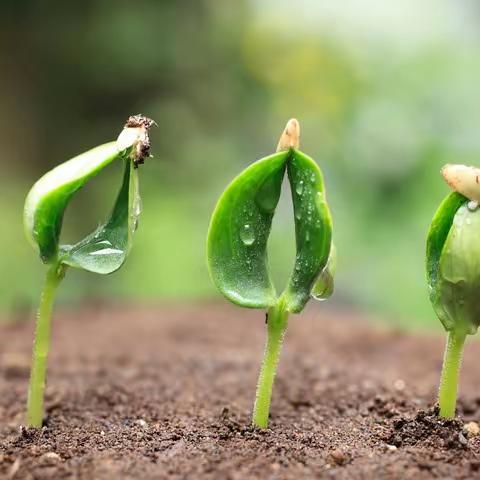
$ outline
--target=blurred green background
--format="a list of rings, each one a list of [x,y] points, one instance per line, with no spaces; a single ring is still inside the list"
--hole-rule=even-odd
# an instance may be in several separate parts
[[[302,149],[316,159],[325,173],[339,259],[334,303],[351,305],[407,326],[439,326],[428,302],[424,274],[424,247],[426,232],[435,209],[448,190],[438,172],[444,162],[478,163],[480,148],[480,96],[478,92],[480,69],[480,4],[473,0],[438,0],[382,2],[375,0],[326,1],[218,0],[85,1],[80,2],[4,0],[0,4],[0,117],[1,163],[0,212],[2,224],[0,267],[0,309],[13,319],[34,307],[40,290],[43,267],[24,238],[21,220],[24,197],[35,180],[51,167],[98,144],[115,139],[128,115],[140,112],[157,120],[158,128],[151,132],[154,156],[141,170],[144,211],[132,255],[124,268],[108,278],[71,270],[60,291],[59,302],[96,301],[103,298],[156,302],[219,298],[210,283],[204,260],[205,240],[210,214],[220,193],[235,174],[258,158],[272,152],[288,117],[298,117],[302,127]],[[113,166],[87,186],[66,213],[65,240],[73,240],[93,229],[109,210],[120,182],[121,168]],[[271,265],[279,282],[284,281],[293,265],[293,228],[288,192],[282,197],[271,240]]]

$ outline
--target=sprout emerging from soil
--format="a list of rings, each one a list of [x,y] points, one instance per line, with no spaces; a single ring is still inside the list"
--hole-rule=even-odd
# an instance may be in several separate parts
[[[141,208],[140,203],[137,167],[149,156],[150,146],[148,131],[154,121],[138,115],[130,117],[117,140],[97,147],[58,166],[39,179],[34,185],[27,196],[24,209],[24,226],[27,237],[47,268],[46,278],[38,312],[32,359],[32,366],[28,396],[27,415],[27,425],[39,428],[43,423],[44,406],[44,393],[48,352],[49,348],[51,315],[56,291],[69,266],[101,274],[109,274],[119,269],[125,261],[132,245],[133,238]],[[60,245],[60,237],[65,209],[77,191],[108,165],[117,160],[124,162],[124,176],[118,195],[108,220],[89,235],[74,245]]]
[[[480,199],[480,169],[461,165],[447,165],[442,170],[442,174],[449,185],[455,190],[442,202],[433,219],[427,239],[427,275],[431,301],[435,311],[448,334],[439,392],[440,415],[447,418],[454,417],[455,413],[459,373],[463,348],[467,335],[476,334],[480,321],[480,211],[478,207]]]
[[[322,173],[314,161],[299,150],[299,123],[293,119],[288,122],[280,139],[276,153],[259,160],[243,171],[226,189],[219,200],[212,216],[207,241],[207,259],[212,279],[219,290],[228,300],[243,307],[267,310],[267,343],[258,383],[253,415],[253,425],[265,429],[268,425],[271,395],[280,352],[290,313],[300,313],[312,296],[322,301],[333,293],[332,226],[331,216],[326,200]],[[287,172],[292,194],[296,237],[296,255],[294,267],[286,289],[278,296],[269,273],[267,254],[267,243],[285,172]]]

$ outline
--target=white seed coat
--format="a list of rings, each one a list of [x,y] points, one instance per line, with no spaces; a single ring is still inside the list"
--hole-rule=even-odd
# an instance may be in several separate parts
[[[474,202],[480,203],[480,168],[456,164],[448,164],[443,167],[441,172],[448,185],[454,190],[468,198],[470,200]]]

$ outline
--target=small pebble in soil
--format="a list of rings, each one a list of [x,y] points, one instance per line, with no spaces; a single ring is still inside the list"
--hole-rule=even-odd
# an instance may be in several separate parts
[[[395,390],[399,391],[403,391],[405,388],[405,382],[401,379],[396,379],[393,385]]]
[[[227,420],[230,412],[228,407],[223,407],[223,408],[220,414],[220,419],[223,420]]]
[[[467,423],[463,426],[463,432],[468,438],[472,438],[476,436],[480,433],[480,428],[478,424],[478,423],[472,421]]]
[[[397,446],[394,445],[386,444],[386,450],[390,452],[395,452],[397,450]]]
[[[50,464],[55,463],[61,460],[61,456],[54,452],[47,452],[40,457],[40,460],[46,463]]]
[[[466,446],[468,444],[468,440],[467,439],[462,432],[459,432],[458,436],[458,440],[461,445]]]
[[[346,464],[350,460],[350,456],[345,452],[341,450],[336,450],[332,452],[331,451],[330,456],[333,462],[338,465],[342,465]]]
[[[138,419],[136,422],[137,425],[143,428],[146,428],[148,426],[147,422],[143,419]]]

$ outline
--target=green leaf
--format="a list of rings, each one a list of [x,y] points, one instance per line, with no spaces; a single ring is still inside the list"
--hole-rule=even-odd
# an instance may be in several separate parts
[[[116,271],[124,262],[131,248],[132,240],[140,210],[140,202],[137,167],[150,155],[150,143],[148,132],[154,121],[140,115],[130,116],[116,141],[95,148],[62,164],[46,174],[33,186],[26,199],[24,214],[24,223],[27,236],[39,253],[42,260],[48,264],[70,266],[101,274],[107,274]],[[122,184],[114,206],[108,220],[89,235],[74,245],[59,245],[64,212],[75,193],[104,168],[115,160],[124,160],[124,174]]]
[[[267,244],[273,217],[279,198],[289,152],[280,152],[257,161],[236,177],[223,193],[214,211],[209,228],[207,244],[207,258],[212,280],[223,295],[235,304],[252,308],[267,308],[275,304],[277,300],[276,292],[269,271],[267,257]]]
[[[479,300],[480,292],[480,209],[463,203],[456,212],[441,254],[439,271],[435,287],[437,293],[434,306],[436,313],[447,331],[453,331],[464,334],[475,334],[480,323],[480,304]]]
[[[138,170],[134,168],[134,163],[126,159],[124,177],[122,185],[112,212],[107,222],[74,246],[62,246],[60,258],[61,262],[72,267],[79,268],[92,272],[102,274],[109,274],[119,269],[124,262],[131,248],[133,234],[136,229],[138,217],[140,213],[140,200],[138,182]]]
[[[65,209],[75,193],[112,161],[121,158],[115,141],[95,148],[72,159],[56,167],[37,181],[30,191],[25,202],[24,215],[24,226],[27,237],[35,248],[38,249],[41,258],[44,263],[53,263],[57,261],[59,250],[59,240]]]
[[[282,298],[288,312],[299,313],[313,294],[317,298],[321,293],[312,292],[317,280],[328,283],[324,292],[326,296],[333,290],[333,273],[326,268],[331,248],[332,222],[325,196],[323,177],[319,168],[311,158],[296,149],[290,149],[265,158],[253,164],[238,176],[227,188],[221,197],[213,214],[207,239],[207,259],[213,281],[222,294],[235,304],[252,308],[268,308],[277,304],[278,298],[268,268],[267,244],[273,217],[281,191],[282,180],[287,169],[291,188],[295,219],[296,243],[296,257],[293,272]]]
[[[294,211],[296,239],[296,256],[294,268],[284,295],[286,300],[287,309],[293,313],[301,312],[309,300],[316,280],[325,268],[330,254],[332,235],[332,221],[325,195],[323,176],[317,164],[308,156],[297,150],[292,150],[288,163],[287,170],[291,188]]]
[[[426,257],[427,279],[430,291],[430,298],[434,305],[437,301],[438,293],[437,285],[439,277],[440,264],[440,260],[444,245],[451,228],[455,214],[462,205],[468,202],[467,198],[456,192],[452,192],[444,200],[436,212],[433,219],[427,236]]]

